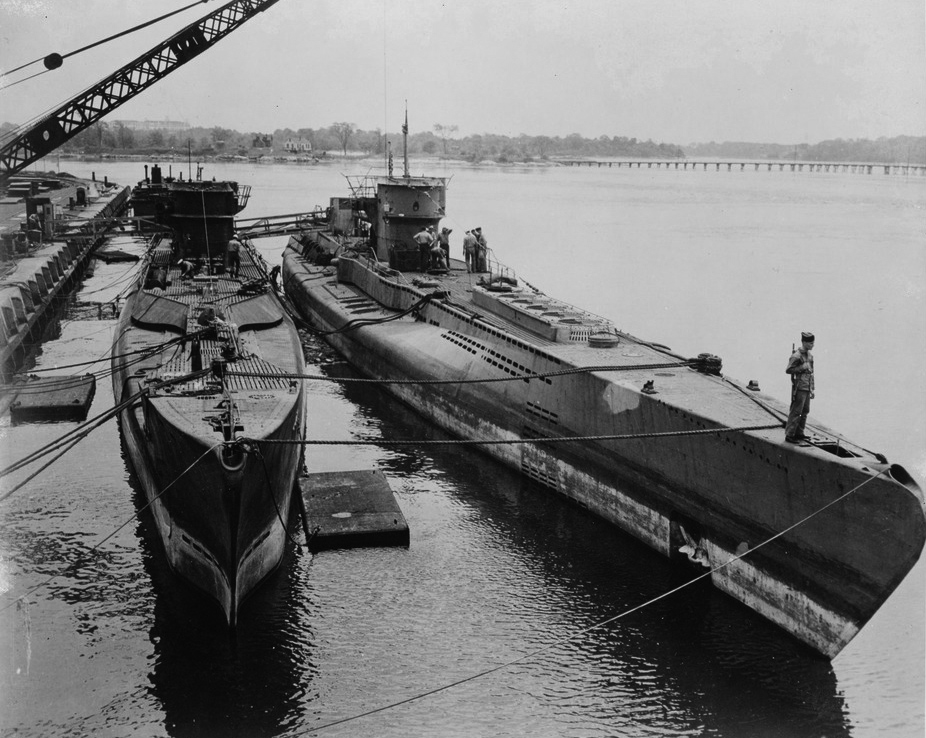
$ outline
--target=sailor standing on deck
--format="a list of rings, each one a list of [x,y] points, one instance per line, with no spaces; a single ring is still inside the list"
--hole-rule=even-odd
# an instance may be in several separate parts
[[[475,271],[475,256],[477,240],[475,235],[469,230],[464,233],[463,245],[464,257],[468,273],[471,273]]]
[[[430,227],[424,227],[413,237],[419,248],[419,270],[425,273],[428,269],[430,264],[430,254],[431,242],[435,239]]]
[[[237,233],[234,233],[227,246],[228,260],[228,269],[231,276],[237,279],[240,271],[240,250],[242,246]]]
[[[811,351],[814,346],[815,338],[812,333],[802,332],[802,346],[792,354],[789,360],[786,371],[791,376],[792,384],[792,397],[786,429],[786,441],[790,443],[798,443],[805,438],[804,432],[806,420],[810,410],[810,401],[814,396],[814,363]]]
[[[482,272],[488,272],[487,255],[487,241],[483,235],[481,226],[472,230],[477,239],[476,250],[476,267],[475,271]]]
[[[444,260],[449,268],[450,258],[450,248],[449,237],[453,230],[443,227],[438,237],[439,244],[444,253]]]

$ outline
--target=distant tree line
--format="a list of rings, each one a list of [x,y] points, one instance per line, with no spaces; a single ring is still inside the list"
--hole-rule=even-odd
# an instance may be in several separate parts
[[[565,136],[507,136],[488,133],[458,137],[456,125],[436,123],[431,130],[413,133],[408,136],[409,155],[439,156],[475,162],[486,161],[521,163],[559,158],[662,158],[709,157],[737,159],[906,163],[926,164],[926,137],[899,136],[894,138],[826,140],[816,144],[793,145],[735,142],[691,144],[685,147],[622,136],[588,138],[576,133]],[[397,132],[385,136],[380,129],[365,131],[348,122],[338,122],[324,128],[284,128],[269,132],[242,132],[221,127],[193,127],[183,131],[157,129],[138,131],[119,122],[99,121],[61,146],[61,152],[90,154],[189,154],[198,158],[213,156],[290,156],[284,145],[289,141],[309,142],[311,151],[299,155],[321,156],[326,152],[339,152],[343,155],[385,156],[387,144],[398,162],[402,153],[402,134]],[[8,135],[16,126],[4,122],[0,127],[0,134]]]
[[[926,137],[899,136],[890,138],[882,136],[876,140],[864,139],[841,139],[827,140],[814,144],[785,145],[736,142],[693,144],[686,147],[685,152],[688,157],[713,157],[727,159],[753,159],[877,163],[917,164],[926,165]]]
[[[585,158],[631,157],[650,158],[681,158],[685,156],[682,148],[674,144],[656,143],[651,140],[643,141],[630,137],[602,135],[596,138],[586,138],[577,133],[562,137],[520,135],[515,137],[487,133],[455,138],[449,136],[456,131],[456,126],[434,124],[434,132],[423,132],[410,137],[409,148],[412,153],[435,154],[472,161],[491,160],[501,162],[526,162],[568,157]]]
[[[324,128],[278,129],[272,132],[241,132],[221,127],[192,127],[183,131],[155,129],[140,131],[119,122],[99,121],[61,146],[62,153],[97,155],[102,154],[190,154],[195,157],[218,156],[288,156],[285,144],[289,141],[308,141],[313,155],[319,155],[323,152],[338,152],[342,154],[385,155],[387,145],[397,160],[402,155],[402,134],[398,132],[385,136],[380,129],[365,131],[348,122],[338,122]],[[643,157],[680,158],[685,155],[680,146],[619,136],[586,138],[577,133],[562,137],[520,135],[515,137],[489,133],[455,138],[457,125],[434,124],[433,130],[409,134],[408,149],[410,155],[442,156],[470,161],[525,162],[546,160],[552,157]],[[9,133],[15,126],[3,123],[0,133]]]

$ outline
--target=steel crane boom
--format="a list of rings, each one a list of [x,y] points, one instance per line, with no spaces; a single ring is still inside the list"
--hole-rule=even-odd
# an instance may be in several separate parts
[[[24,126],[16,133],[14,138],[0,149],[0,184],[33,162],[45,156],[116,108],[215,44],[246,21],[275,4],[279,0],[233,0],[180,31],[156,47],[148,51],[38,121]]]

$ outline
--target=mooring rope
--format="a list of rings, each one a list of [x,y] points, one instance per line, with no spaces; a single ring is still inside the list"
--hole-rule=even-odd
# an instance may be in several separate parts
[[[51,453],[57,449],[62,448],[61,452],[54,456],[37,470],[28,476],[18,484],[0,495],[0,502],[4,501],[50,466],[68,452],[89,434],[89,430],[74,439],[57,446],[47,453]]]
[[[144,348],[131,351],[122,354],[114,355],[108,353],[95,360],[81,362],[44,368],[37,368],[30,370],[30,374],[58,371],[65,369],[91,365],[99,363],[108,359],[116,359],[125,358],[131,356],[153,354],[158,353],[173,345],[179,344],[192,339],[205,332],[210,329],[207,328],[177,337],[171,339],[162,343],[148,346]]]
[[[789,526],[742,553],[733,555],[725,561],[682,584],[608,618],[581,629],[570,635],[559,638],[526,654],[481,671],[392,703],[313,727],[310,733],[341,725],[408,704],[483,678],[534,658],[556,647],[568,643],[578,637],[622,619],[678,592],[748,556],[799,527],[881,476],[887,470],[883,469],[876,474]],[[115,529],[91,547],[91,552],[96,550],[115,535],[164,494],[208,454],[227,442],[221,442],[208,449],[162,490]],[[0,607],[1,612],[20,602],[33,593],[68,572],[73,566],[62,572],[54,574],[11,601]],[[680,433],[698,433],[758,429],[763,427],[712,429]],[[379,443],[422,443],[413,441],[405,442],[383,442]],[[581,437],[557,440],[583,440]],[[519,442],[537,441],[537,438]],[[239,443],[251,439],[238,439]],[[447,442],[424,442],[430,444]]]
[[[128,518],[106,536],[90,547],[90,552],[94,552],[152,505],[175,484],[209,454],[225,443],[221,442],[209,448],[194,461],[162,490],[145,504],[139,508]],[[70,570],[78,568],[82,563],[76,562],[61,572],[53,574],[24,593],[0,607],[0,613],[20,602],[30,595],[49,584],[56,579],[67,574]]]
[[[101,380],[112,375],[118,370],[110,366],[95,371],[82,374],[71,374],[56,380],[46,379],[37,385],[27,380],[16,383],[0,386],[0,389],[9,394],[15,393],[17,397],[24,396],[42,394],[52,391],[67,389],[78,386],[90,378]],[[162,349],[139,355],[123,364],[119,369],[123,370],[142,363],[163,350],[169,348],[169,344]],[[174,359],[181,348],[178,344],[173,353],[163,361],[147,368],[153,370],[159,368]],[[103,356],[96,360],[85,363],[91,365],[106,361],[107,357]],[[136,352],[131,352],[121,356],[129,356]],[[30,377],[36,372],[30,372],[26,377]]]
[[[528,660],[554,648],[569,642],[577,637],[598,629],[643,609],[684,589],[758,550],[788,533],[852,494],[884,473],[882,470],[847,492],[783,530],[777,533],[741,554],[736,554],[726,561],[676,587],[616,615],[581,629],[573,634],[559,638],[529,653],[477,673],[404,699],[345,718],[313,727],[312,732],[329,728],[404,705],[484,677]]]
[[[534,658],[552,649],[568,643],[581,636],[615,622],[671,596],[688,587],[741,560],[804,524],[884,474],[886,470],[881,470],[858,485],[791,525],[768,538],[741,554],[737,554],[697,576],[640,604],[627,609],[618,614],[578,630],[570,635],[561,637],[526,654],[473,674],[425,691],[404,699],[317,726],[313,726],[308,732],[312,733],[354,721],[408,704],[483,678]]]
[[[207,327],[155,345],[117,355],[105,354],[96,359],[72,364],[30,370],[26,377],[41,373],[84,366],[91,366],[107,360],[135,357],[121,365],[122,370],[142,363],[153,356],[166,350],[171,347],[175,347],[174,353],[163,361],[148,368],[154,370],[175,359],[177,350],[183,347],[183,344],[209,332],[211,328]],[[29,381],[0,385],[0,391],[11,394],[22,395],[43,394],[49,391],[71,388],[79,385],[90,377],[101,379],[110,376],[117,370],[111,366],[83,374],[74,374],[66,376],[57,381],[46,381],[35,387]]]
[[[294,546],[299,547],[300,545],[293,537],[289,530],[287,525],[283,518],[281,510],[276,498],[274,487],[269,474],[265,457],[259,448],[255,448],[253,452],[257,455],[261,462],[268,492],[273,502],[277,517],[287,537]],[[248,444],[241,439],[237,439],[235,443],[240,444],[246,453]],[[296,494],[301,494],[300,488],[295,484],[295,490]],[[307,534],[306,548],[310,543]]]
[[[45,445],[0,470],[0,477],[6,476],[49,454],[54,452],[72,441],[76,437],[81,440],[137,400],[149,391],[145,389],[133,395],[126,400],[113,407],[106,410],[82,424]],[[0,496],[0,502],[6,499],[23,484],[21,484]]]
[[[397,313],[379,318],[359,318],[349,321],[340,327],[329,331],[323,331],[317,330],[318,335],[325,336],[339,334],[365,326],[382,324],[396,320],[415,312],[437,296],[433,293],[428,293],[409,307]]]
[[[230,376],[266,378],[303,379],[362,384],[405,384],[428,385],[453,384],[469,384],[518,381],[596,372],[648,370],[691,367],[694,360],[684,362],[636,365],[611,365],[579,367],[548,372],[506,376],[504,377],[460,379],[407,379],[332,377],[327,375],[317,374],[244,372],[238,372],[226,369],[225,375]]]
[[[127,399],[97,415],[93,418],[6,467],[0,469],[0,477],[5,476],[59,449],[70,441],[74,436],[79,435],[81,440],[108,421],[117,416],[123,410],[151,391],[172,385],[188,382],[211,373],[211,367],[200,371],[158,382],[134,394]],[[11,494],[22,486],[22,484],[4,493],[0,499],[0,503],[8,498]]]
[[[574,442],[632,440],[650,438],[664,438],[722,433],[754,431],[780,429],[782,424],[709,428],[703,429],[627,434],[610,434],[579,436],[559,436],[506,439],[418,439],[402,440],[368,439],[329,440],[311,439],[242,439],[250,443],[271,445],[385,446],[390,447],[407,446],[500,445],[535,444]]]

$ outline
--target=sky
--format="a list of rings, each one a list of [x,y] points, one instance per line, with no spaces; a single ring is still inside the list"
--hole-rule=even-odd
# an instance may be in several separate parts
[[[398,130],[407,102],[411,131],[433,130],[434,125],[457,126],[457,134],[624,136],[682,145],[710,141],[742,141],[793,144],[826,140],[926,134],[926,4],[921,0],[630,0],[389,0],[282,0],[108,115],[105,120],[179,120],[191,125],[270,133],[279,128],[318,128],[344,121],[366,130]],[[55,52],[66,55],[96,41],[190,4],[191,0],[0,0],[0,73]],[[64,67],[0,90],[0,121],[24,123],[52,110],[220,5],[220,0],[210,0],[142,31],[65,59]],[[0,79],[6,85],[45,69],[40,62]]]

